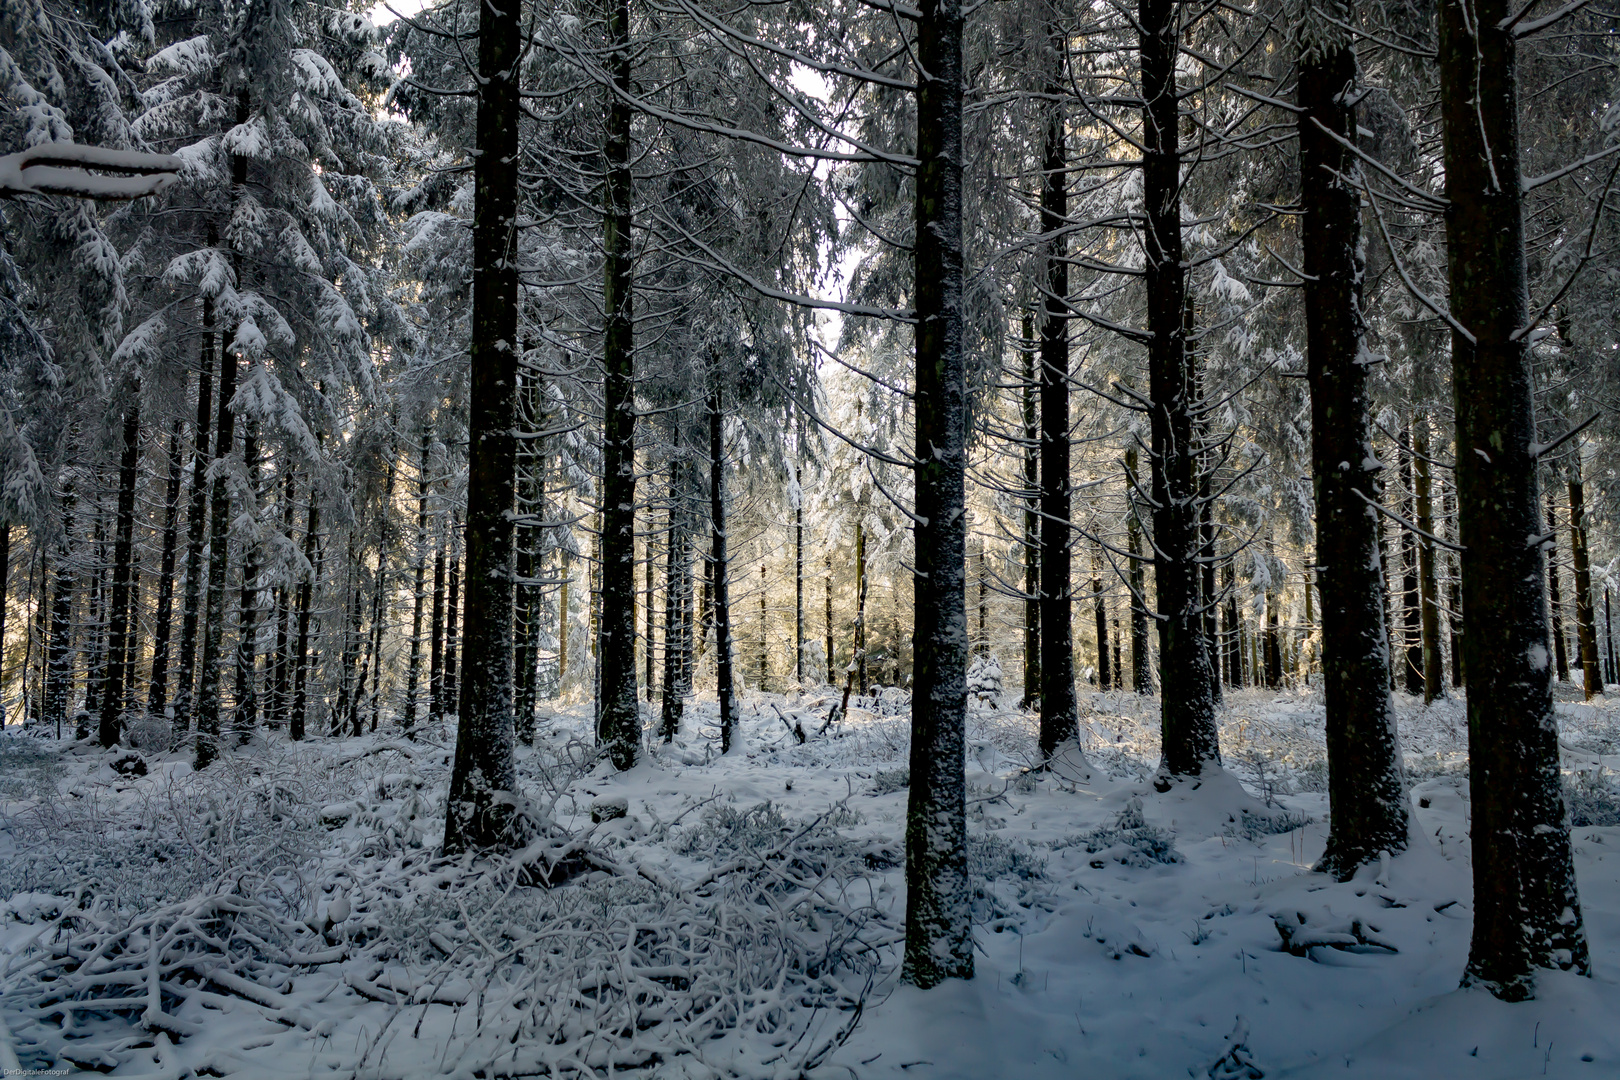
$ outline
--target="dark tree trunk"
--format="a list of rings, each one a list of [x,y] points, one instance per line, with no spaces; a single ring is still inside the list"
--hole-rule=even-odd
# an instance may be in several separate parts
[[[857,521],[855,533],[856,581],[856,617],[853,629],[852,658],[857,667],[858,691],[863,698],[868,692],[868,667],[867,663],[868,633],[866,613],[867,601],[867,583],[865,530],[862,523]]]
[[[352,717],[355,728],[359,726],[361,688],[355,685],[355,668],[359,661],[361,623],[363,605],[361,584],[359,577],[361,568],[356,528],[350,528],[349,533],[348,554],[346,562],[347,571],[341,607],[346,614],[342,629],[338,683],[338,698],[331,714],[331,735],[340,736],[350,725]]]
[[[175,568],[177,561],[179,505],[183,479],[183,464],[180,451],[181,439],[181,420],[175,419],[169,438],[169,468],[164,507],[164,521],[154,628],[152,661],[148,689],[148,712],[155,716],[163,715],[168,699],[168,673],[172,626]]]
[[[445,588],[446,582],[446,561],[441,522],[435,529],[435,548],[434,563],[429,676],[429,723],[438,723],[445,715],[443,700]],[[566,600],[566,583],[563,594]]]
[[[221,716],[222,647],[225,623],[225,590],[228,567],[230,510],[230,496],[225,473],[222,469],[213,477],[209,490],[208,558],[197,708],[196,768],[205,768],[217,755]],[[237,359],[227,346],[222,348],[214,443],[215,457],[227,457],[234,448],[235,415],[230,405],[235,394],[237,379]]]
[[[1371,406],[1367,367],[1360,362],[1366,331],[1360,291],[1366,268],[1360,236],[1359,160],[1337,140],[1356,138],[1353,97],[1360,73],[1352,44],[1317,11],[1309,12],[1319,44],[1300,58],[1299,130],[1302,185],[1308,372],[1311,387],[1313,484],[1316,510],[1316,573],[1321,602],[1323,675],[1329,779],[1330,835],[1319,868],[1343,880],[1380,853],[1404,850],[1407,837],[1407,797],[1391,699],[1378,514],[1368,502],[1378,496],[1376,461],[1370,438]]]
[[[1045,89],[1049,102],[1044,119],[1040,205],[1041,230],[1044,236],[1039,394],[1040,416],[1040,595],[1041,675],[1039,747],[1043,759],[1050,759],[1064,744],[1078,739],[1078,709],[1075,692],[1071,608],[1069,362],[1068,320],[1067,151],[1063,102],[1067,87],[1067,43],[1057,25],[1049,25],[1046,42],[1052,64]]]
[[[424,425],[419,455],[417,491],[418,496],[412,632],[408,657],[406,695],[401,724],[407,738],[414,738],[421,664],[422,626],[425,602],[429,484],[428,476],[431,438],[431,430]]]
[[[85,691],[76,726],[76,737],[87,739],[90,735],[88,725],[99,706],[106,682],[109,654],[107,638],[109,606],[108,602],[110,562],[106,548],[106,513],[99,501],[101,486],[98,481],[94,486],[97,494],[92,546],[92,575],[88,585],[87,616],[83,629],[89,640],[81,646],[88,657]]]
[[[180,732],[189,729],[193,715],[197,637],[204,581],[203,555],[208,504],[207,472],[211,458],[210,445],[214,359],[214,340],[212,330],[214,316],[212,300],[203,299],[203,344],[200,352],[196,418],[193,427],[193,455],[187,523],[187,543],[177,675],[173,713],[175,726]]]
[[[99,742],[104,748],[114,746],[120,738],[125,685],[125,658],[129,648],[132,612],[131,591],[136,484],[138,479],[140,422],[138,404],[133,404],[124,412],[123,441],[120,462],[109,617],[108,647],[110,655],[99,705]],[[132,392],[138,397],[139,385]]]
[[[1585,699],[1589,700],[1604,692],[1599,662],[1584,504],[1584,486],[1578,451],[1568,472],[1568,488],[1570,504],[1570,527],[1577,625],[1577,640],[1583,675]]]
[[[801,688],[805,682],[804,661],[805,631],[804,586],[804,541],[802,471],[797,461],[794,474],[795,492],[794,507],[795,515],[795,681]],[[802,431],[796,445],[796,452],[802,454]],[[666,595],[670,591],[666,582]],[[672,493],[672,515],[674,502]]]
[[[1620,672],[1617,672],[1613,633],[1612,616],[1612,608],[1610,590],[1606,587],[1604,591],[1605,623],[1605,638],[1607,647],[1608,683],[1620,682]]]
[[[296,642],[292,665],[293,697],[289,723],[289,733],[292,740],[304,739],[307,710],[307,687],[309,660],[309,635],[313,593],[321,574],[320,514],[316,491],[310,493],[303,553],[310,566],[309,573],[299,582],[296,603]]]
[[[1400,532],[1402,576],[1403,647],[1401,660],[1406,692],[1414,697],[1425,694],[1421,606],[1421,592],[1416,537],[1410,530],[1402,528]],[[1411,522],[1415,517],[1415,483],[1412,454],[1402,452],[1401,480],[1403,488],[1401,499],[1402,516]]]
[[[235,707],[232,725],[238,744],[246,744],[258,724],[258,651],[257,647],[260,561],[260,548],[252,539],[245,539],[243,545],[243,568],[238,614],[237,653],[235,667]],[[243,456],[248,496],[256,508],[258,501],[259,458],[256,422],[250,418],[244,426]]]
[[[1426,704],[1444,695],[1444,679],[1439,621],[1439,603],[1435,545],[1425,535],[1415,538],[1418,545],[1418,570],[1421,611],[1421,635],[1423,674],[1423,690]],[[1420,531],[1432,537],[1435,533],[1429,452],[1428,417],[1420,414],[1413,424],[1415,523]]]
[[[455,537],[461,533],[459,518],[453,514],[447,590],[446,613],[444,690],[443,704],[446,715],[459,715],[460,691],[458,677],[459,633],[458,626],[461,609],[459,590],[462,563],[461,554],[455,550]]]
[[[729,605],[726,501],[724,481],[724,448],[722,430],[721,394],[717,387],[710,390],[707,403],[708,417],[710,480],[710,511],[712,535],[709,569],[712,581],[711,611],[715,632],[717,687],[722,753],[729,753],[735,736],[735,704],[730,612]]]
[[[514,834],[513,810],[516,796],[511,671],[513,505],[515,493],[515,399],[517,372],[518,279],[513,257],[518,189],[518,122],[520,114],[520,62],[525,48],[519,4],[482,6],[478,44],[479,88],[476,125],[479,154],[474,163],[473,292],[465,547],[467,564],[466,631],[466,690],[462,696],[443,845],[445,853],[508,847],[522,840]]]
[[[685,682],[690,646],[690,566],[687,551],[689,529],[687,524],[685,476],[686,462],[678,455],[670,461],[669,484],[669,531],[666,555],[665,591],[665,625],[660,734],[667,743],[679,732],[684,712]],[[799,580],[802,588],[802,568]]]
[[[1243,687],[1241,629],[1235,583],[1235,572],[1230,560],[1223,567],[1223,586],[1226,597],[1221,613],[1222,617],[1223,658],[1226,684],[1234,689]]]
[[[656,691],[655,672],[657,645],[655,587],[656,565],[655,548],[652,535],[652,511],[649,507],[648,518],[648,537],[645,547],[645,569],[644,606],[645,628],[643,659],[647,701],[651,702]]]
[[[1273,589],[1265,593],[1266,625],[1263,641],[1265,676],[1265,684],[1270,690],[1281,690],[1283,683],[1283,663],[1280,630],[1280,602],[1277,590]]]
[[[833,633],[832,568],[832,560],[830,552],[824,554],[824,620],[826,681],[830,684],[836,684],[835,643]]]
[[[290,702],[289,685],[291,661],[290,650],[291,638],[289,592],[286,584],[279,584],[272,594],[271,610],[276,626],[269,685],[266,698],[266,724],[273,730],[280,730],[286,726]],[[295,529],[295,473],[290,469],[284,473],[278,501],[281,533],[290,541]]]
[[[571,627],[570,608],[571,557],[568,549],[558,547],[558,560],[561,580],[557,610],[558,672],[558,680],[557,689],[560,690],[569,670],[569,642]]]
[[[10,524],[0,525],[0,646],[5,641],[6,611],[9,595],[10,544],[12,528]],[[0,692],[3,692],[5,681],[4,649],[0,647]],[[27,718],[26,693],[25,688],[22,717]],[[5,716],[2,705],[0,705],[0,726],[4,726]],[[25,646],[24,673],[24,681],[26,682],[27,663]]]
[[[1135,693],[1145,695],[1154,693],[1154,685],[1148,631],[1149,613],[1146,605],[1145,561],[1142,554],[1142,533],[1139,515],[1141,504],[1138,498],[1138,455],[1134,446],[1127,449],[1124,460],[1131,494],[1127,511],[1127,537],[1129,560],[1128,578],[1130,590],[1130,628],[1133,671],[1132,688]],[[1230,587],[1231,565],[1227,563],[1228,586]]]
[[[962,301],[964,286],[963,211],[963,11],[961,0],[924,0],[916,27],[918,77],[916,143],[915,296],[915,478],[914,665],[909,793],[906,832],[906,934],[902,978],[925,989],[951,977],[970,978],[973,974],[970,889],[966,863],[966,824],[964,780],[967,646],[965,608],[965,439],[967,410]]]
[[[70,483],[64,492],[61,503],[61,519],[50,608],[49,627],[44,659],[46,663],[42,694],[42,717],[47,725],[54,724],[59,739],[63,722],[67,719],[73,683],[72,612],[76,585],[71,545],[74,522],[75,493]]]
[[[990,643],[988,631],[988,578],[985,545],[981,541],[978,563],[978,617],[977,654],[987,657],[990,653]]]
[[[1517,124],[1516,43],[1508,0],[1442,0],[1439,6],[1439,75],[1445,174],[1447,252],[1453,332],[1452,359],[1463,599],[1472,796],[1474,926],[1465,984],[1483,984],[1501,999],[1533,997],[1538,968],[1589,970],[1589,955],[1571,859],[1569,821],[1562,797],[1556,727],[1550,690],[1543,556],[1540,545],[1525,542],[1541,532],[1531,371],[1523,211]]]
[[[1040,640],[1040,575],[1039,498],[1040,427],[1037,405],[1038,399],[1035,363],[1037,344],[1035,340],[1032,311],[1026,308],[1023,316],[1020,354],[1022,358],[1021,382],[1023,433],[1023,539],[1022,548],[1024,568],[1024,686],[1020,708],[1025,709],[1039,708],[1041,687]]]
[[[377,553],[377,568],[374,576],[370,632],[366,635],[365,658],[362,663],[354,703],[352,733],[357,736],[363,733],[365,717],[362,708],[362,700],[369,674],[371,690],[365,700],[369,706],[371,731],[375,732],[378,727],[381,703],[379,691],[383,637],[390,615],[387,561],[388,555],[393,546],[390,541],[390,513],[398,472],[395,449],[391,444],[381,511],[377,517],[376,547]],[[361,625],[357,605],[354,627],[358,639]]]
[[[1550,536],[1546,551],[1548,571],[1548,596],[1551,619],[1551,628],[1554,650],[1556,678],[1560,682],[1569,682],[1569,669],[1563,621],[1562,592],[1557,554],[1558,550],[1557,537],[1558,527],[1554,493],[1550,489],[1546,495],[1546,535]]]
[[[1182,255],[1178,92],[1175,79],[1182,5],[1176,0],[1140,0],[1139,21],[1143,97],[1143,182],[1145,267],[1151,419],[1153,526],[1161,679],[1163,772],[1173,776],[1195,776],[1220,761],[1215,712],[1217,695],[1199,613],[1197,476],[1198,458],[1194,417],[1197,378],[1185,335],[1186,270]]]
[[[609,99],[604,155],[604,383],[602,528],[599,717],[598,735],[618,769],[630,768],[637,758],[641,736],[635,656],[635,443],[631,220],[631,108],[623,98],[630,93],[631,62],[628,0],[609,0],[609,31],[612,49],[607,61],[617,92]]]
[[[1106,604],[1103,591],[1104,587],[1101,572],[1101,559],[1099,554],[1093,552],[1091,581],[1098,660],[1098,689],[1105,692],[1114,688],[1110,663]]]
[[[1448,570],[1447,588],[1448,628],[1451,659],[1451,684],[1453,688],[1463,688],[1465,680],[1463,640],[1465,628],[1462,613],[1460,565],[1456,554],[1448,554],[1446,559]],[[1457,521],[1455,511],[1455,493],[1453,488],[1447,487],[1444,493],[1444,511],[1450,534],[1449,539],[1455,541],[1457,537]],[[1549,519],[1548,530],[1552,531],[1553,527]]]

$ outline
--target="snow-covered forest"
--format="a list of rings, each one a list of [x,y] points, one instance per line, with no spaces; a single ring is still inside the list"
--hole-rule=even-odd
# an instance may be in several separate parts
[[[0,1072],[93,1070],[126,1077],[970,1078],[1608,1077],[1620,1070],[1620,687],[1612,610],[1620,565],[1620,13],[1600,0],[817,0],[116,0],[4,0],[0,13]]]

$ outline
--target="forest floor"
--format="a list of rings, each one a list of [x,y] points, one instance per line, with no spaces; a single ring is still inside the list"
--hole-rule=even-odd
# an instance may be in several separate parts
[[[198,775],[183,746],[130,753],[5,731],[0,750],[0,1068],[93,1068],[116,1076],[377,1077],[540,1075],[947,1078],[1568,1077],[1620,1076],[1620,700],[1558,704],[1575,820],[1574,853],[1595,978],[1548,975],[1535,1002],[1511,1006],[1458,987],[1471,928],[1465,718],[1461,702],[1397,700],[1414,813],[1411,849],[1341,885],[1311,871],[1327,834],[1322,702],[1310,692],[1231,692],[1223,714],[1224,773],[1161,796],[1148,783],[1158,753],[1156,702],[1129,694],[1083,694],[1087,760],[1033,775],[1034,719],[996,702],[974,706],[968,725],[969,863],[975,894],[977,977],[924,992],[897,981],[908,736],[905,700],[889,692],[823,733],[834,692],[744,697],[739,748],[719,757],[712,699],[690,706],[684,733],[617,775],[589,748],[589,704],[550,709],[518,761],[534,843],[498,865],[436,858],[454,732],[439,729],[293,742],[263,733]]]

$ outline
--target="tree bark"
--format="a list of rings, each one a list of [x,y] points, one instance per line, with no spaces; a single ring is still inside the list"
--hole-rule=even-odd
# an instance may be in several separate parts
[[[717,687],[722,754],[729,753],[735,736],[735,705],[730,610],[729,606],[726,502],[724,480],[724,449],[722,431],[721,392],[715,385],[710,390],[707,403],[708,413],[710,480],[710,513],[712,528],[711,554],[709,568],[712,580],[712,598],[711,611],[715,632]]]
[[[131,611],[131,580],[136,484],[138,479],[140,426],[137,384],[132,391],[138,400],[126,409],[123,422],[115,532],[108,642],[110,656],[99,705],[98,735],[101,746],[109,748],[117,743],[121,734],[126,652],[129,646]]]
[[[401,725],[407,738],[414,738],[421,663],[422,630],[425,602],[429,484],[428,474],[431,439],[431,429],[424,425],[420,433],[421,443],[419,454],[417,490],[417,521],[412,632],[408,656],[406,693]]]
[[[1044,236],[1039,400],[1040,408],[1040,563],[1041,705],[1038,746],[1043,759],[1050,759],[1062,745],[1078,739],[1078,712],[1073,655],[1070,521],[1071,503],[1069,395],[1067,191],[1068,180],[1065,112],[1061,104],[1067,91],[1067,42],[1064,31],[1054,23],[1046,28],[1046,46],[1052,57],[1045,90],[1049,100],[1044,119],[1040,205],[1041,232]]]
[[[1556,679],[1561,683],[1569,681],[1569,668],[1563,620],[1563,601],[1557,553],[1558,549],[1557,536],[1558,529],[1555,498],[1550,489],[1546,494],[1546,534],[1550,538],[1546,548],[1546,556],[1548,571],[1548,597],[1551,620],[1551,628],[1554,650]]]
[[[660,734],[667,743],[679,732],[684,713],[685,675],[690,644],[688,619],[690,615],[690,565],[687,555],[687,515],[685,509],[685,460],[678,456],[672,458],[669,469],[669,528],[665,578],[665,622]],[[802,590],[802,554],[800,584]]]
[[[230,498],[224,471],[220,469],[212,479],[209,490],[209,549],[202,630],[202,643],[197,708],[197,734],[195,752],[195,767],[201,769],[211,763],[218,754],[217,740],[220,734],[222,649],[225,620],[225,586],[228,569]],[[229,456],[234,447],[235,415],[230,406],[237,384],[237,358],[222,340],[214,445],[216,458]]]
[[[1403,851],[1407,837],[1407,799],[1392,702],[1383,592],[1382,545],[1377,512],[1368,501],[1378,498],[1377,463],[1370,437],[1371,408],[1361,290],[1366,268],[1360,232],[1359,160],[1339,140],[1357,137],[1352,98],[1361,78],[1353,44],[1324,14],[1346,21],[1346,5],[1327,3],[1308,13],[1314,44],[1303,51],[1299,70],[1300,142],[1308,367],[1311,392],[1313,481],[1316,511],[1316,574],[1321,603],[1322,653],[1331,817],[1328,844],[1318,868],[1344,881],[1381,852]]]
[[[296,604],[296,642],[293,660],[293,700],[288,723],[290,737],[296,741],[304,739],[307,710],[307,684],[309,660],[309,634],[313,592],[320,580],[322,559],[319,537],[320,519],[318,499],[312,484],[307,515],[303,554],[310,567],[309,573],[299,583]]]
[[[1568,471],[1568,488],[1570,504],[1570,530],[1574,580],[1578,646],[1582,669],[1585,700],[1604,693],[1602,675],[1599,663],[1584,504],[1584,486],[1578,451]]]
[[[1433,542],[1419,535],[1417,542],[1423,676],[1423,691],[1426,705],[1445,695],[1439,620],[1439,603],[1435,548]],[[1433,499],[1429,458],[1429,417],[1420,414],[1413,423],[1415,523],[1423,534],[1434,535]]]
[[[628,770],[636,761],[641,737],[635,656],[635,445],[631,222],[631,108],[623,98],[630,93],[631,62],[628,0],[609,0],[610,51],[607,62],[616,90],[609,100],[605,145],[604,270],[604,417],[600,642],[599,739],[607,746],[615,767]]]
[[[1399,533],[1402,562],[1402,579],[1401,583],[1403,624],[1402,630],[1403,646],[1400,663],[1407,693],[1413,696],[1425,694],[1421,607],[1421,591],[1416,536],[1408,529],[1402,528]],[[1415,519],[1415,481],[1412,454],[1401,450],[1401,513],[1408,520]]]
[[[446,579],[446,561],[442,522],[434,530],[434,552],[433,593],[431,615],[429,676],[429,723],[437,724],[445,715],[443,699],[445,591]],[[566,598],[566,584],[563,592]]]
[[[1127,539],[1129,559],[1128,579],[1130,590],[1130,625],[1132,660],[1132,689],[1137,694],[1147,695],[1154,693],[1154,685],[1148,631],[1148,611],[1146,605],[1145,561],[1142,555],[1142,533],[1139,515],[1141,506],[1138,496],[1138,452],[1133,446],[1127,448],[1124,459],[1130,495],[1127,511]],[[1227,563],[1228,586],[1230,587],[1231,563]]]
[[[1557,731],[1550,689],[1543,556],[1540,545],[1525,542],[1540,533],[1532,378],[1528,345],[1529,311],[1517,122],[1516,41],[1507,0],[1442,0],[1439,6],[1439,61],[1452,345],[1462,577],[1472,797],[1473,935],[1464,984],[1484,985],[1503,1000],[1532,998],[1538,968],[1589,970],[1589,955],[1571,861],[1569,822],[1561,792]]]
[[[181,421],[177,417],[172,426],[169,441],[169,468],[164,506],[164,521],[153,639],[153,653],[148,689],[148,714],[162,716],[168,701],[168,676],[172,625],[175,571],[177,560],[179,508],[184,473],[181,452]]]
[[[1022,318],[1021,383],[1023,434],[1023,541],[1022,546],[1024,569],[1024,686],[1020,708],[1039,709],[1041,687],[1040,604],[1039,466],[1041,450],[1035,360],[1037,348],[1031,309],[1026,308]]]
[[[46,666],[42,694],[42,717],[47,725],[54,724],[59,739],[63,722],[67,719],[73,683],[72,614],[76,585],[71,543],[74,521],[75,493],[71,481],[65,488],[61,502],[61,518],[52,588],[48,635],[45,651]]]
[[[204,572],[202,557],[206,525],[208,489],[207,473],[211,457],[210,448],[214,355],[213,321],[214,315],[212,299],[202,300],[203,344],[200,351],[196,417],[193,426],[193,456],[187,522],[187,546],[177,673],[173,711],[174,723],[178,731],[186,731],[192,723],[197,641]]]
[[[513,504],[515,495],[515,398],[517,379],[518,278],[514,260],[518,188],[518,124],[520,113],[520,61],[525,49],[519,4],[481,6],[478,45],[479,84],[476,119],[475,200],[473,231],[472,312],[465,545],[467,584],[465,623],[467,660],[443,843],[445,853],[512,847],[524,839],[515,834],[516,781],[511,674]]]
[[[1139,16],[1143,110],[1143,185],[1145,266],[1151,420],[1153,527],[1161,679],[1163,774],[1193,777],[1220,763],[1213,669],[1206,649],[1199,609],[1197,474],[1199,457],[1195,443],[1196,371],[1188,350],[1185,329],[1186,278],[1181,231],[1180,116],[1176,69],[1182,4],[1177,0],[1140,0]],[[1162,775],[1157,785],[1167,790],[1168,778]]]
[[[918,78],[916,142],[917,169],[914,257],[915,337],[915,629],[910,780],[905,843],[907,889],[903,978],[925,989],[947,978],[973,976],[970,889],[966,863],[965,758],[966,660],[964,481],[967,403],[963,327],[964,252],[963,247],[963,9],[961,0],[923,0],[916,30]]]
[[[865,530],[863,525],[858,519],[855,531],[856,585],[856,617],[853,629],[852,660],[857,668],[859,694],[863,697],[868,693],[868,631],[866,614],[867,600],[867,576]]]
[[[1100,555],[1094,551],[1092,558],[1092,583],[1094,618],[1098,658],[1098,689],[1105,692],[1113,689],[1114,682],[1110,665],[1106,602],[1104,598]]]
[[[461,534],[459,515],[453,515],[450,542],[451,550],[449,555],[446,612],[444,690],[443,704],[446,715],[460,715],[460,688],[458,680],[458,657],[460,640],[458,626],[461,611],[460,588],[462,553],[455,550],[455,538]]]
[[[238,627],[235,669],[235,707],[232,719],[232,726],[238,745],[247,743],[258,723],[258,650],[257,646],[260,560],[260,547],[251,536],[243,539],[243,569],[237,621]],[[256,518],[258,510],[259,457],[256,423],[251,417],[244,425],[243,460],[250,507]]]

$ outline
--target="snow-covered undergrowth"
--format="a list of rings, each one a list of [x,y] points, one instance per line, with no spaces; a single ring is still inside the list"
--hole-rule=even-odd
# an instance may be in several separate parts
[[[1543,1001],[1510,1008],[1457,988],[1470,930],[1466,724],[1460,701],[1398,703],[1415,816],[1412,849],[1342,885],[1310,872],[1327,828],[1321,701],[1308,694],[1233,693],[1223,719],[1224,774],[1156,792],[1157,702],[1127,694],[1088,694],[1084,736],[1093,772],[1034,773],[1036,722],[992,695],[968,720],[969,863],[979,975],[924,993],[898,983],[909,729],[892,691],[822,732],[836,693],[747,698],[739,750],[718,756],[712,700],[689,709],[687,731],[627,773],[613,773],[587,743],[589,706],[562,707],[543,719],[540,742],[517,756],[533,843],[510,859],[446,861],[436,854],[454,732],[289,743],[272,732],[198,774],[153,731],[140,755],[0,733],[0,1036],[25,1068],[84,1067],[123,1076],[360,1076],[938,1077],[1413,1076],[1606,1076],[1619,1074],[1620,954],[1620,714],[1606,703],[1559,705],[1579,879],[1599,978],[1549,979]]]

